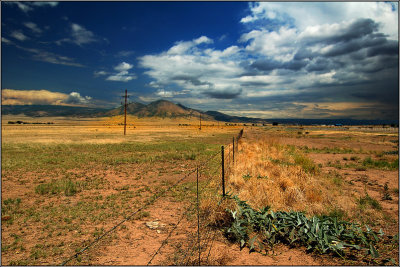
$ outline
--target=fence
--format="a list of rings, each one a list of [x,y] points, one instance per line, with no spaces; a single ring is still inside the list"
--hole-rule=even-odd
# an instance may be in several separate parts
[[[231,143],[221,147],[221,151],[215,153],[210,158],[199,163],[197,167],[188,172],[185,176],[159,193],[152,196],[140,207],[112,227],[73,255],[60,264],[65,265],[69,262],[83,253],[95,244],[114,231],[125,222],[133,218],[136,214],[152,205],[159,199],[164,196],[170,191],[192,175],[196,174],[196,202],[188,206],[184,211],[174,226],[170,231],[157,250],[152,254],[150,259],[146,265],[150,265],[152,262],[167,244],[173,233],[178,227],[180,223],[184,220],[189,211],[194,208],[193,205],[196,204],[197,218],[197,239],[188,246],[184,254],[184,258],[180,260],[179,265],[186,265],[197,262],[191,259],[195,254],[197,248],[197,253],[196,257],[198,266],[203,263],[208,264],[209,257],[216,237],[217,232],[210,227],[210,223],[206,221],[201,222],[200,209],[201,194],[202,190],[199,186],[199,179],[201,179],[201,170],[204,170],[211,161],[221,154],[221,164],[214,170],[209,171],[209,178],[203,189],[209,185],[214,175],[221,171],[221,196],[217,205],[217,209],[223,202],[226,194],[225,189],[225,179],[232,171],[235,161],[235,155],[238,151],[238,144],[243,135],[243,129],[241,129],[237,136],[234,136]],[[204,250],[207,256],[200,258]]]

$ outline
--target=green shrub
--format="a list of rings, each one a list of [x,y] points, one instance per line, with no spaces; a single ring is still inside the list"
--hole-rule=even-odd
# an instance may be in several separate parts
[[[392,197],[391,197],[389,192],[388,183],[385,183],[384,187],[384,191],[383,198],[381,199],[386,200],[392,200]]]
[[[374,209],[378,210],[382,210],[382,207],[378,201],[371,197],[367,194],[363,197],[361,197],[357,200],[361,208],[364,209],[367,205],[373,208]]]
[[[80,184],[76,182],[74,182],[70,179],[66,179],[54,180],[54,178],[51,182],[47,183],[41,184],[35,187],[35,191],[37,194],[44,195],[48,195],[64,193],[65,196],[72,196],[76,194],[76,193],[80,191]]]
[[[295,154],[294,157],[295,164],[300,165],[303,169],[306,172],[314,174],[318,173],[318,168],[311,159],[301,154]]]
[[[389,162],[385,160],[374,160],[370,157],[366,157],[368,158],[365,158],[363,162],[362,161],[363,166],[368,167],[381,169],[392,170],[398,169],[398,166],[399,162],[397,158],[394,162]]]
[[[340,220],[343,220],[347,215],[345,211],[344,210],[337,207],[333,207],[335,208],[331,209],[327,216],[329,217],[336,218]]]

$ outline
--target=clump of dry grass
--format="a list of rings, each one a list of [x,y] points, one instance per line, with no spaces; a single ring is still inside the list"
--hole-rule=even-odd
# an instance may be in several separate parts
[[[334,184],[320,173],[316,165],[308,158],[293,146],[287,146],[280,144],[278,139],[264,137],[251,138],[251,136],[239,142],[239,153],[236,154],[235,165],[231,170],[227,180],[227,184],[228,190],[239,196],[240,199],[245,200],[254,208],[259,209],[269,205],[273,210],[294,211],[304,211],[310,215],[319,215],[325,213],[334,207],[341,205],[335,201],[339,192],[338,186]]]
[[[227,209],[234,209],[236,205],[232,199],[226,198],[225,199],[221,198],[219,194],[213,191],[204,191],[201,197],[200,208],[202,218],[206,219],[209,225],[213,226],[222,227],[227,225],[230,221],[232,219]],[[216,180],[212,180],[208,186],[210,188],[219,188],[220,186]]]

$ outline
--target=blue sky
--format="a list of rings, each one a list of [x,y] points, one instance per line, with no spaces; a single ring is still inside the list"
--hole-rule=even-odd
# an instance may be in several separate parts
[[[356,2],[352,3],[332,2],[87,2],[1,2],[2,43],[2,104],[47,104],[113,107],[119,104],[124,90],[128,89],[132,101],[147,103],[159,99],[165,99],[203,110],[217,110],[228,114],[266,118],[317,118],[398,119],[398,2]]]

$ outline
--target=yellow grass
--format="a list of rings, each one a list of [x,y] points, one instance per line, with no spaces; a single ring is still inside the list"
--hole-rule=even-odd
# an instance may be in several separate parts
[[[16,116],[9,115],[2,117],[2,142],[9,143],[61,143],[65,144],[76,143],[92,143],[103,144],[107,143],[138,142],[158,141],[167,138],[180,138],[185,139],[195,137],[209,137],[216,134],[225,133],[229,133],[236,134],[240,126],[224,126],[224,124],[213,121],[202,121],[202,128],[200,132],[199,127],[199,122],[197,118],[186,119],[182,118],[171,119],[169,118],[138,118],[134,116],[127,116],[127,125],[126,136],[123,135],[123,124],[124,120],[123,116],[119,116],[100,118],[82,118],[48,117],[44,118],[38,117]],[[8,124],[8,121],[16,121],[19,120],[31,123],[41,123],[54,122],[50,125],[46,124]],[[179,124],[187,124],[184,126],[179,126]]]
[[[227,182],[228,188],[231,192],[238,195],[240,199],[245,200],[254,208],[262,208],[269,205],[273,210],[296,211],[304,211],[310,215],[318,215],[325,214],[336,207],[346,211],[347,214],[353,214],[357,209],[354,203],[354,196],[339,186],[334,184],[332,180],[319,172],[317,167],[313,165],[313,162],[300,152],[292,147],[286,146],[279,143],[279,139],[269,138],[265,136],[254,138],[250,136],[240,141],[239,146],[239,151],[235,157],[235,163],[228,176]]]

